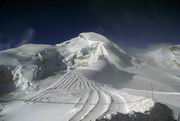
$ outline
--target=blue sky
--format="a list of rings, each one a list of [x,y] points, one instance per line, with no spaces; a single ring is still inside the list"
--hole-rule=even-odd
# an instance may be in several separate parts
[[[2,0],[0,6],[0,39],[1,49],[5,49],[11,47],[18,46],[22,44],[28,43],[32,43],[53,44],[59,43],[77,36],[81,32],[87,32],[91,31],[96,32],[102,34],[117,43],[131,47],[141,48],[146,47],[153,44],[165,43],[180,44],[180,4],[179,0],[111,0],[46,0],[37,0],[28,0],[24,1],[18,0],[15,1],[11,0]]]

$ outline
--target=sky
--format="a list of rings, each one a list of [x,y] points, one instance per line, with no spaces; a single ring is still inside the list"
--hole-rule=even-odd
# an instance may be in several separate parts
[[[77,36],[82,32],[96,32],[105,36],[116,43],[130,47],[143,48],[153,44],[167,43],[174,44],[180,44],[180,0],[22,0],[1,0],[0,5],[0,49],[6,49],[12,47],[19,46],[23,44],[29,43],[48,44],[54,44],[63,42]]]

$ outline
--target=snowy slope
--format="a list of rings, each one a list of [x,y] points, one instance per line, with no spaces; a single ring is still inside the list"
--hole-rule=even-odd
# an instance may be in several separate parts
[[[103,116],[108,117],[111,113],[122,112],[120,113],[145,112],[155,105],[152,99],[151,92],[152,88],[159,96],[158,100],[172,106],[180,109],[180,106],[178,102],[180,93],[180,79],[177,74],[172,73],[168,70],[156,66],[146,63],[139,63],[136,58],[128,54],[121,48],[105,37],[99,34],[91,32],[79,34],[79,36],[72,39],[56,45],[40,45],[30,44],[0,52],[0,72],[0,82],[1,84],[11,85],[6,93],[10,93],[9,94],[0,99],[5,101],[5,102],[0,103],[0,115],[4,120],[11,121],[51,121],[95,121],[98,117]],[[172,52],[170,54],[178,55],[177,50],[171,49],[167,50]],[[148,54],[155,58],[160,57],[152,54]],[[21,89],[22,91],[15,92],[14,89]],[[22,95],[21,92],[26,92],[26,95]],[[159,98],[164,96],[162,95],[166,95],[166,98]],[[171,58],[175,56],[167,56]],[[177,63],[179,59],[176,57]],[[6,101],[11,101],[7,104]]]
[[[143,112],[150,109],[154,104],[151,98],[146,98],[139,96],[130,95],[124,92],[120,93],[119,91],[109,87],[100,84],[95,82],[96,81],[91,80],[86,77],[80,72],[76,70],[72,71],[68,71],[64,76],[60,78],[54,83],[47,88],[33,95],[28,96],[20,101],[15,101],[9,104],[4,108],[2,113],[6,115],[4,119],[8,121],[32,121],[36,120],[41,121],[47,121],[51,120],[56,121],[90,121],[90,120],[94,121],[101,116],[108,116],[113,113],[119,112],[124,113],[129,113],[133,111]]]

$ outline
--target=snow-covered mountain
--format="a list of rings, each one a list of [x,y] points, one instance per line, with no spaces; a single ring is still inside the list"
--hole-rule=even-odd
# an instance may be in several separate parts
[[[171,45],[167,46],[163,46],[158,48],[158,49],[150,51],[144,54],[144,58],[149,62],[153,64],[157,64],[155,65],[158,66],[168,69],[173,70],[180,70],[180,45]]]
[[[0,104],[0,114],[6,115],[3,118],[8,121],[32,121],[36,120],[41,121],[60,121],[88,121],[90,120],[95,121],[98,117],[103,116],[108,117],[111,113],[122,112],[120,113],[145,112],[154,106],[154,99],[173,107],[176,110],[180,110],[180,106],[179,102],[180,98],[180,79],[177,74],[171,73],[165,69],[160,68],[158,67],[142,61],[126,53],[123,49],[102,35],[91,32],[78,34],[79,36],[59,44],[53,45],[48,45],[30,44],[21,46],[21,47],[0,51],[0,91],[4,96],[0,100],[6,101]],[[176,68],[179,63],[179,46],[175,46],[167,49],[150,52],[146,54],[147,58],[153,58],[157,65],[158,64],[164,62],[164,58],[169,58],[170,62],[174,62],[173,68]],[[161,61],[159,61],[160,54],[163,55],[162,53],[169,55],[161,57]],[[10,103],[6,103],[7,100],[12,102]],[[152,87],[154,92],[152,97]],[[170,68],[173,65],[169,65]]]
[[[15,82],[15,86],[27,91],[28,89],[33,87],[36,81],[47,77],[57,71],[67,70],[65,68],[76,68],[74,69],[82,68],[87,69],[94,65],[97,61],[104,60],[110,64],[117,69],[125,67],[134,66],[136,63],[133,57],[126,54],[126,52],[111,41],[110,41],[105,37],[96,33],[90,32],[88,33],[82,33],[77,37],[70,40],[54,46],[50,45],[40,45],[32,44],[24,45],[20,47],[6,50],[0,52],[0,65],[6,65],[5,68],[11,68],[11,72],[9,76],[12,76],[12,80]],[[100,68],[95,68],[98,69]]]
[[[124,50],[116,45],[116,44],[109,40],[105,37],[99,34],[91,32],[87,33],[83,33],[79,34],[79,36],[63,43],[59,44],[56,45],[58,49],[59,52],[65,57],[65,61],[67,64],[67,65],[72,67],[73,68],[83,67],[86,68],[88,67],[99,60],[101,60],[106,59],[106,60],[117,68],[132,66],[133,66],[133,57],[129,56]]]

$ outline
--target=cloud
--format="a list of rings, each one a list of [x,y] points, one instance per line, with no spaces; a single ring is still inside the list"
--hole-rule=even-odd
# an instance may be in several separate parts
[[[142,61],[148,62],[152,64],[154,64],[154,60],[150,57],[146,55],[148,55],[148,52],[152,52],[159,49],[160,48],[166,48],[171,45],[173,44],[167,43],[159,43],[157,44],[152,44],[145,48],[127,48],[126,46],[126,51],[128,51],[128,53],[132,55],[138,59]]]
[[[3,43],[3,34],[4,33],[0,32],[0,50],[1,50],[5,48],[6,48],[6,44]]]
[[[14,47],[15,43],[14,45],[15,41],[14,39],[10,39],[0,38],[0,50],[3,50],[8,49]]]
[[[161,48],[171,46],[169,45],[173,45],[169,43],[154,43],[156,44],[151,44],[147,47],[142,48],[130,47],[126,46],[124,47],[126,50],[127,51],[131,54],[137,56],[137,55],[140,56],[140,55],[150,51],[156,50],[160,48],[161,46]]]
[[[34,38],[35,30],[33,28],[29,28],[25,30],[24,30],[20,36],[21,37],[17,37],[16,39],[10,37],[8,38],[4,36],[2,32],[0,32],[0,50],[3,50],[8,49],[13,47],[17,47],[22,45],[32,43],[32,42]]]
[[[20,45],[31,43],[32,39],[33,40],[35,32],[34,29],[30,28],[28,29],[26,29],[22,35],[21,37],[21,41],[19,42],[18,46],[22,46]]]

